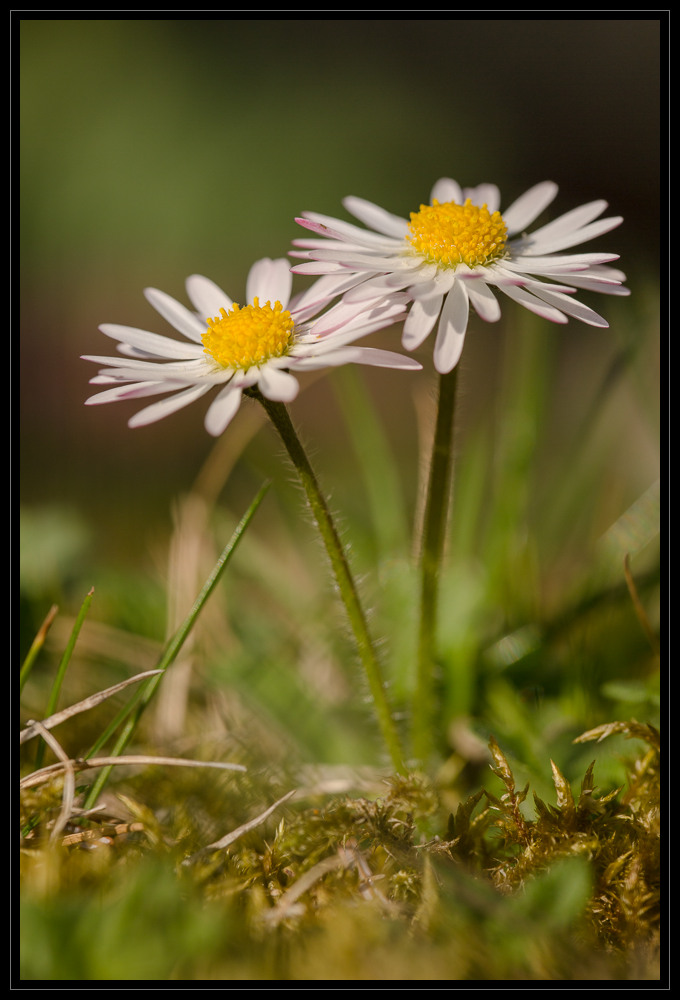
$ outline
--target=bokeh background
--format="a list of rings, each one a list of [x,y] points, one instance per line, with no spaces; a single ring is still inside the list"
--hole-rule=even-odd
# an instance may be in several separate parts
[[[654,404],[659,362],[655,323],[659,257],[660,21],[651,19],[255,19],[20,19],[20,37],[20,490],[23,515],[22,570],[26,592],[46,608],[52,599],[80,606],[84,581],[97,585],[107,568],[148,567],[170,533],[173,498],[189,490],[215,445],[204,431],[201,403],[142,431],[126,429],[134,404],[84,408],[95,367],[78,356],[110,353],[112,345],[96,328],[105,321],[170,333],[142,296],[143,287],[156,286],[183,300],[186,275],[204,272],[238,300],[253,260],[285,255],[299,230],[293,218],[305,209],[345,217],[340,199],[354,193],[404,216],[426,199],[436,178],[449,175],[468,185],[491,180],[501,187],[504,207],[536,182],[552,178],[561,188],[553,213],[602,197],[625,224],[590,247],[619,253],[633,293],[630,299],[589,301],[612,320],[610,330],[545,324],[556,378],[550,388],[553,463],[546,474],[569,475],[559,462],[560,421],[575,422],[580,407],[633,330],[647,331],[631,383],[644,388],[646,410],[631,402],[631,384],[623,387],[602,431],[612,490],[601,517],[602,530],[647,488],[659,472]],[[466,343],[461,410],[461,448],[467,428],[492,404],[499,370],[522,332],[506,304],[504,320],[492,328],[474,321]],[[342,479],[345,438],[338,404],[325,379],[309,379],[292,409],[337,499],[351,501],[352,489]],[[375,372],[366,376],[408,481],[417,458],[416,393],[403,373]],[[254,429],[221,496],[226,507],[240,514],[266,474],[289,482],[272,435]],[[422,384],[434,385],[430,343],[418,353],[425,366]],[[373,339],[395,347],[394,331]]]

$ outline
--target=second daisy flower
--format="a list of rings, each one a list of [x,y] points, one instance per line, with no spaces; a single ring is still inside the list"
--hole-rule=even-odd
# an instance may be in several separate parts
[[[406,220],[362,199],[350,196],[343,201],[345,208],[370,229],[314,213],[305,213],[296,221],[323,239],[297,239],[294,244],[302,249],[291,254],[309,261],[292,268],[296,273],[329,275],[347,304],[369,299],[379,293],[406,289],[413,302],[403,328],[402,346],[411,351],[420,346],[438,323],[434,352],[434,365],[441,374],[451,371],[459,361],[467,328],[470,304],[483,320],[493,322],[501,316],[494,288],[545,319],[563,324],[571,316],[593,326],[607,327],[606,320],[572,296],[577,289],[613,294],[629,294],[622,284],[626,275],[606,265],[619,257],[608,253],[561,253],[619,226],[622,217],[597,218],[608,205],[599,199],[569,212],[529,234],[525,230],[556,197],[558,186],[549,181],[535,185],[500,214],[500,192],[493,183],[462,189],[456,181],[444,177],[433,186],[430,205],[423,205]]]

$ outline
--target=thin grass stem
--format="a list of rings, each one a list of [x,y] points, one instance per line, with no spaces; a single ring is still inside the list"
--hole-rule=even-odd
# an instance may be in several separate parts
[[[45,642],[50,627],[58,611],[58,605],[52,605],[32,643],[30,648],[22,664],[20,672],[20,684],[19,689],[21,693],[34,665],[36,659]]]
[[[266,483],[260,489],[226,545],[185,620],[166,645],[157,666],[158,673],[147,681],[131,701],[109,726],[86,757],[93,757],[114,731],[124,723],[112,750],[110,756],[119,756],[130,742],[145,709],[152,698],[167,669],[172,665],[189,635],[201,611],[218,583],[236,548],[271,484]],[[99,773],[88,793],[84,808],[89,809],[93,807],[102,791],[112,769],[110,764]]]
[[[91,588],[84,600],[77,616],[68,642],[61,659],[52,687],[45,714],[47,716],[53,714],[55,710],[69,663],[79,634],[93,598],[94,588]],[[42,765],[46,744],[42,738],[37,747],[35,766],[38,770]]]

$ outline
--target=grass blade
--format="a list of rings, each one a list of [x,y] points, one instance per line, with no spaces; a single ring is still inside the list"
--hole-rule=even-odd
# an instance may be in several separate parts
[[[90,606],[94,593],[94,588],[91,588],[82,604],[60,662],[47,705],[46,716],[50,716],[54,713],[66,672],[81,628]],[[41,739],[36,754],[36,769],[41,768],[45,750],[45,743]]]
[[[37,633],[25,658],[22,664],[20,674],[20,694],[31,671],[37,656],[45,642],[50,627],[58,611],[58,605],[52,605],[40,628]]]
[[[152,697],[165,672],[173,663],[190,633],[202,609],[217,585],[247,528],[265,496],[270,484],[266,482],[260,489],[229,540],[183,623],[167,644],[157,666],[159,673],[149,679],[133,700],[109,727],[104,735],[91,750],[88,757],[93,756],[113,731],[125,720],[125,725],[120,733],[110,756],[119,756],[128,744],[137,726],[142,714]],[[95,804],[110,774],[111,766],[107,766],[99,775],[93,784],[86,799],[85,808],[89,809]]]

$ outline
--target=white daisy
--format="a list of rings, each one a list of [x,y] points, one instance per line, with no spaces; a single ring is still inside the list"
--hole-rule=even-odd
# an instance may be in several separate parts
[[[261,259],[250,269],[246,289],[246,305],[240,307],[209,279],[195,274],[187,280],[186,287],[194,312],[158,289],[144,290],[151,305],[187,340],[182,341],[135,328],[107,323],[98,329],[118,342],[118,351],[127,357],[83,356],[87,360],[106,365],[90,383],[113,386],[85,400],[89,405],[172,393],[140,411],[129,420],[129,427],[140,427],[161,419],[217,388],[218,392],[207,412],[204,425],[211,435],[220,435],[237,412],[243,392],[256,387],[268,399],[289,403],[300,390],[294,373],[353,363],[401,369],[421,369],[413,359],[389,351],[354,346],[353,341],[404,318],[404,297],[378,293],[372,300],[354,304],[340,302],[312,322],[335,295],[336,281],[322,278],[309,289],[291,301],[292,277],[288,260]]]
[[[545,319],[565,324],[570,316],[597,327],[609,326],[601,316],[572,296],[577,289],[627,295],[624,273],[605,265],[619,255],[600,253],[563,254],[564,250],[594,238],[620,225],[621,216],[595,220],[608,205],[604,200],[593,201],[563,215],[529,234],[524,231],[556,197],[558,186],[549,181],[535,185],[500,214],[500,192],[494,184],[462,189],[456,181],[445,177],[434,184],[430,205],[423,205],[406,220],[358,197],[345,198],[344,207],[370,229],[314,213],[304,213],[298,223],[325,238],[296,240],[293,244],[304,249],[291,254],[311,262],[294,266],[294,273],[321,274],[335,278],[337,293],[344,292],[344,302],[357,303],[380,292],[406,288],[413,301],[403,329],[403,346],[410,351],[420,346],[440,319],[434,350],[434,365],[441,374],[451,371],[460,359],[471,305],[481,319],[492,322],[500,318],[500,307],[492,288],[496,288]]]

